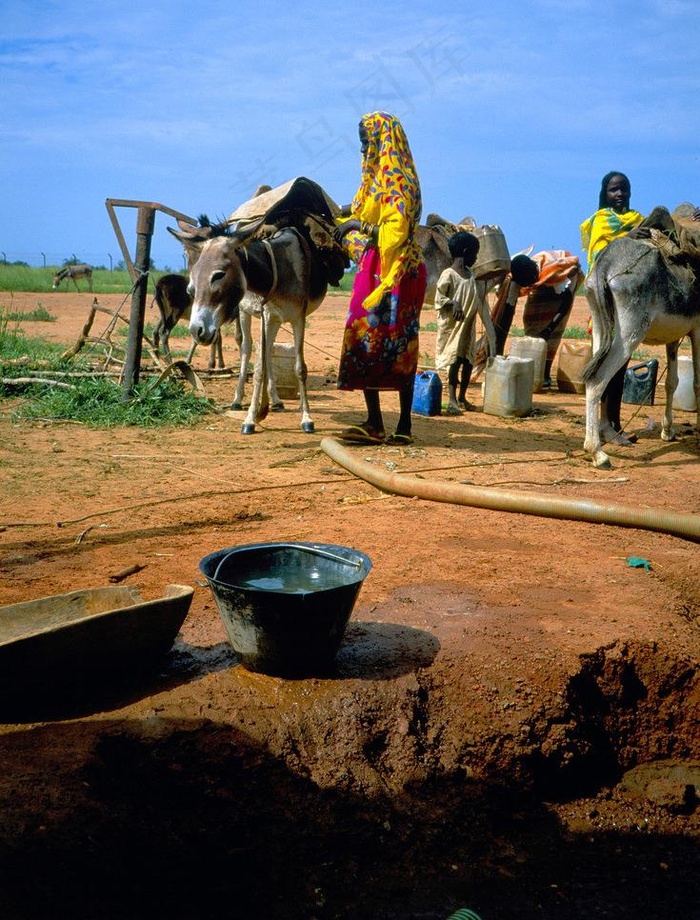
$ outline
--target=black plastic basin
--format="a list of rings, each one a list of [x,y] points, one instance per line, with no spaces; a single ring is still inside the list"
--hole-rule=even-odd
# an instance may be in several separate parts
[[[266,543],[245,545],[218,550],[200,560],[200,568],[212,591],[230,642],[240,662],[249,669],[277,676],[303,677],[327,672],[337,653],[362,584],[373,565],[368,556],[354,548],[318,543]]]

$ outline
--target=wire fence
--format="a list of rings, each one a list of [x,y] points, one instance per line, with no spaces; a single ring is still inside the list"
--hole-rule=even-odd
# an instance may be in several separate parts
[[[112,270],[125,267],[122,253],[117,245],[112,252],[80,251],[76,252],[62,250],[28,251],[24,250],[0,249],[0,263],[10,264],[23,263],[33,267],[61,267],[68,261],[90,264],[94,268],[101,268]],[[162,270],[168,270],[179,271],[188,266],[184,253],[177,252],[165,254],[152,251],[151,256],[155,267]]]

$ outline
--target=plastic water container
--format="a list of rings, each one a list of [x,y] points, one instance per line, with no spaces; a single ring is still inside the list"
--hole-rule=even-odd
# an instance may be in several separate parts
[[[439,375],[435,372],[416,373],[412,406],[412,412],[420,415],[431,416],[440,415],[441,411],[442,392],[443,388]]]
[[[697,411],[697,405],[694,388],[694,376],[692,358],[687,356],[678,356],[678,384],[674,394],[672,403],[673,409],[692,412]]]
[[[531,413],[534,375],[534,363],[532,359],[510,355],[488,358],[484,374],[483,393],[483,413],[504,417],[525,416]]]
[[[524,336],[511,338],[509,352],[511,356],[532,359],[534,367],[533,392],[541,390],[544,380],[547,351],[547,343],[543,338]]]
[[[658,359],[651,359],[645,362],[629,366],[625,374],[622,399],[623,403],[639,405],[653,405],[658,371]]]
[[[480,280],[485,280],[503,275],[510,270],[510,257],[505,237],[500,227],[493,225],[484,225],[471,231],[479,241],[479,249],[476,260],[472,268],[475,277]]]
[[[293,399],[299,397],[298,381],[295,370],[295,345],[274,342],[272,352],[272,360],[273,372],[278,394],[281,399]]]
[[[592,345],[590,341],[563,341],[559,349],[557,375],[557,385],[560,392],[565,392],[581,394],[585,393],[585,384],[582,378],[584,368],[592,356]]]

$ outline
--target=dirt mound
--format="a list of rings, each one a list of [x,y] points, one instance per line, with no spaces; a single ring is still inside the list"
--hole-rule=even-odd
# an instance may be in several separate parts
[[[64,706],[36,674],[42,705],[13,715],[19,701],[5,701],[0,738],[4,917],[207,917],[264,915],[283,918],[443,918],[467,904],[487,919],[632,918],[652,908],[659,916],[693,916],[697,887],[691,866],[698,838],[699,711],[697,545],[665,533],[500,512],[385,495],[340,469],[320,448],[321,439],[362,418],[360,394],[338,392],[334,380],[347,300],[331,296],[308,321],[307,354],[315,435],[302,434],[294,407],[271,415],[254,437],[239,434],[243,414],[225,411],[236,384],[232,375],[207,376],[205,350],[194,361],[221,412],[188,429],[94,431],[81,425],[15,419],[11,399],[0,406],[2,509],[0,513],[0,603],[104,584],[130,565],[143,597],[156,597],[167,583],[190,583],[196,593],[178,642],[153,679]],[[584,398],[555,390],[535,395],[533,416],[507,420],[472,411],[460,417],[414,417],[415,445],[352,448],[378,468],[442,480],[692,514],[700,509],[697,442],[688,413],[678,413],[681,437],[671,444],[659,441],[662,398],[653,407],[623,406],[623,419],[639,438],[633,447],[611,449],[613,470],[594,470],[582,451]],[[204,555],[223,546],[277,540],[312,540],[357,547],[373,560],[332,675],[294,682],[252,673],[238,665],[197,564]],[[91,294],[13,295],[12,310],[42,302],[58,322],[22,324],[30,334],[73,345],[90,310]],[[570,325],[585,325],[586,305],[578,301]],[[434,333],[423,333],[420,352],[432,355]],[[389,426],[398,410],[389,393],[384,401]],[[230,337],[223,342],[230,366],[238,360]],[[479,382],[470,387],[469,401],[481,406]],[[99,298],[116,309],[119,298]]]

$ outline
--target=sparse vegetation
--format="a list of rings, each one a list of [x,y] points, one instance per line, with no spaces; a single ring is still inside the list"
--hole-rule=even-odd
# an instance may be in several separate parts
[[[125,401],[122,388],[114,379],[88,377],[73,383],[72,389],[34,387],[31,400],[23,404],[15,410],[14,416],[22,419],[47,418],[77,421],[94,428],[108,428],[126,426],[146,428],[164,425],[190,425],[203,415],[211,411],[211,403],[184,389],[180,382],[172,379],[158,382],[144,380],[136,388],[132,397]]]
[[[56,322],[56,317],[49,312],[39,301],[35,310],[24,312],[7,312],[7,320],[20,322],[24,321],[43,322]]]
[[[9,361],[17,361],[23,358],[27,358],[27,363],[39,364],[59,360],[60,354],[64,351],[64,347],[36,339],[27,340],[18,325],[20,314],[6,313],[0,306],[0,368],[5,376],[8,369],[3,363]]]
[[[65,347],[24,336],[7,314],[0,311],[0,399],[20,396],[24,397],[13,411],[14,417],[23,419],[46,418],[77,421],[94,428],[108,428],[120,426],[154,427],[162,425],[189,425],[211,411],[211,403],[185,388],[180,380],[171,378],[159,382],[156,378],[142,380],[130,399],[125,399],[122,386],[115,378],[91,375],[89,366],[83,361],[61,359]],[[74,376],[81,371],[86,376]]]

